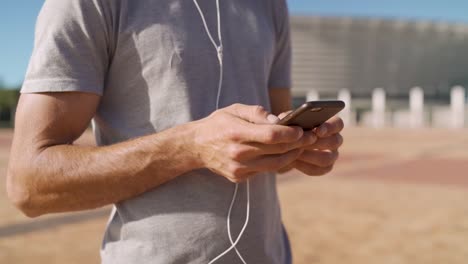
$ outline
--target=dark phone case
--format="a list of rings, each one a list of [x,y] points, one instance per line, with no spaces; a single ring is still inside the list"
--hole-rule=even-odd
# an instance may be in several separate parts
[[[313,101],[307,102],[285,117],[280,120],[279,124],[283,125],[294,126],[300,126],[305,130],[309,130],[314,128],[320,125],[335,115],[339,112],[345,107],[345,102],[337,100],[328,101],[325,100],[321,101]],[[320,112],[316,110],[321,109]]]

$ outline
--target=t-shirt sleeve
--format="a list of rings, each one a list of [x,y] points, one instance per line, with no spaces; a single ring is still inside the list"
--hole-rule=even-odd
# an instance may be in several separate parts
[[[291,69],[292,54],[291,50],[290,27],[288,9],[286,0],[277,0],[279,1],[274,1],[276,6],[275,15],[276,37],[275,54],[271,70],[268,84],[270,88],[289,88],[292,86]]]
[[[36,25],[34,48],[23,85],[20,92],[24,93],[81,91],[102,95],[109,60],[108,37],[107,25],[96,0],[46,0],[39,14]]]

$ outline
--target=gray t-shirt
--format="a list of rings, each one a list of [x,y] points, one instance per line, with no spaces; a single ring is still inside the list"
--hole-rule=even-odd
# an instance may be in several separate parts
[[[177,125],[206,117],[215,110],[219,70],[216,53],[207,35],[193,1],[188,0],[46,0],[37,22],[34,50],[22,89],[22,93],[82,91],[101,95],[101,102],[92,122],[98,145],[108,145],[140,136],[158,132]],[[207,170],[196,170],[181,176],[142,195],[116,204],[108,224],[101,250],[102,263],[123,263],[207,263],[230,246],[226,225],[227,213],[235,185]],[[290,73],[291,59],[288,18],[285,0],[220,0],[224,57],[224,81],[220,103],[221,108],[236,103],[265,106],[269,110],[268,87],[286,88],[291,86]],[[245,233],[237,247],[248,263],[284,264],[289,262],[288,257],[289,246],[283,231],[274,174],[265,173],[251,179],[251,212],[250,221]],[[233,236],[237,237],[245,218],[246,196],[245,184],[241,184],[232,215]],[[216,40],[216,5],[214,0],[199,0],[211,32]],[[216,263],[241,263],[233,250]],[[159,171],[153,171],[156,178]]]

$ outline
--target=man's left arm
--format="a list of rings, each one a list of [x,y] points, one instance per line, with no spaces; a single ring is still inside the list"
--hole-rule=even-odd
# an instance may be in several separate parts
[[[316,142],[307,147],[305,147],[303,153],[289,166],[284,168],[279,172],[284,172],[289,170],[295,168],[304,173],[311,176],[321,176],[331,171],[338,157],[338,151],[343,142],[343,138],[340,134],[344,126],[341,118],[337,117],[333,117],[319,127],[305,133],[313,133],[317,138]],[[291,101],[291,94],[290,89],[284,88],[272,88],[269,89],[269,94],[272,113],[280,117],[281,118],[285,116],[287,112],[291,110],[292,106]]]
[[[292,49],[291,44],[289,16],[286,0],[275,1],[276,41],[275,45],[276,49],[271,68],[268,82],[270,102],[272,113],[281,117],[285,115],[285,112],[291,110],[291,93],[290,88],[292,84],[292,76],[291,72],[292,60]],[[334,117],[315,130],[304,132],[304,137],[316,137],[315,143],[307,147],[303,148],[303,153],[289,166],[280,171],[280,172],[295,168],[308,175],[321,175],[325,174],[331,170],[338,156],[338,150],[344,140],[340,134],[344,124],[340,118]]]

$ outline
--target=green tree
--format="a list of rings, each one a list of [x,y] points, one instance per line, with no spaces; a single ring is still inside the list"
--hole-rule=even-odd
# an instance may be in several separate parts
[[[5,126],[9,127],[13,125],[13,121],[15,113],[17,102],[19,98],[19,89],[0,89],[0,127]]]
[[[0,91],[0,109],[8,108],[12,108],[16,106],[19,96],[19,90],[13,89],[3,89],[1,90]]]

